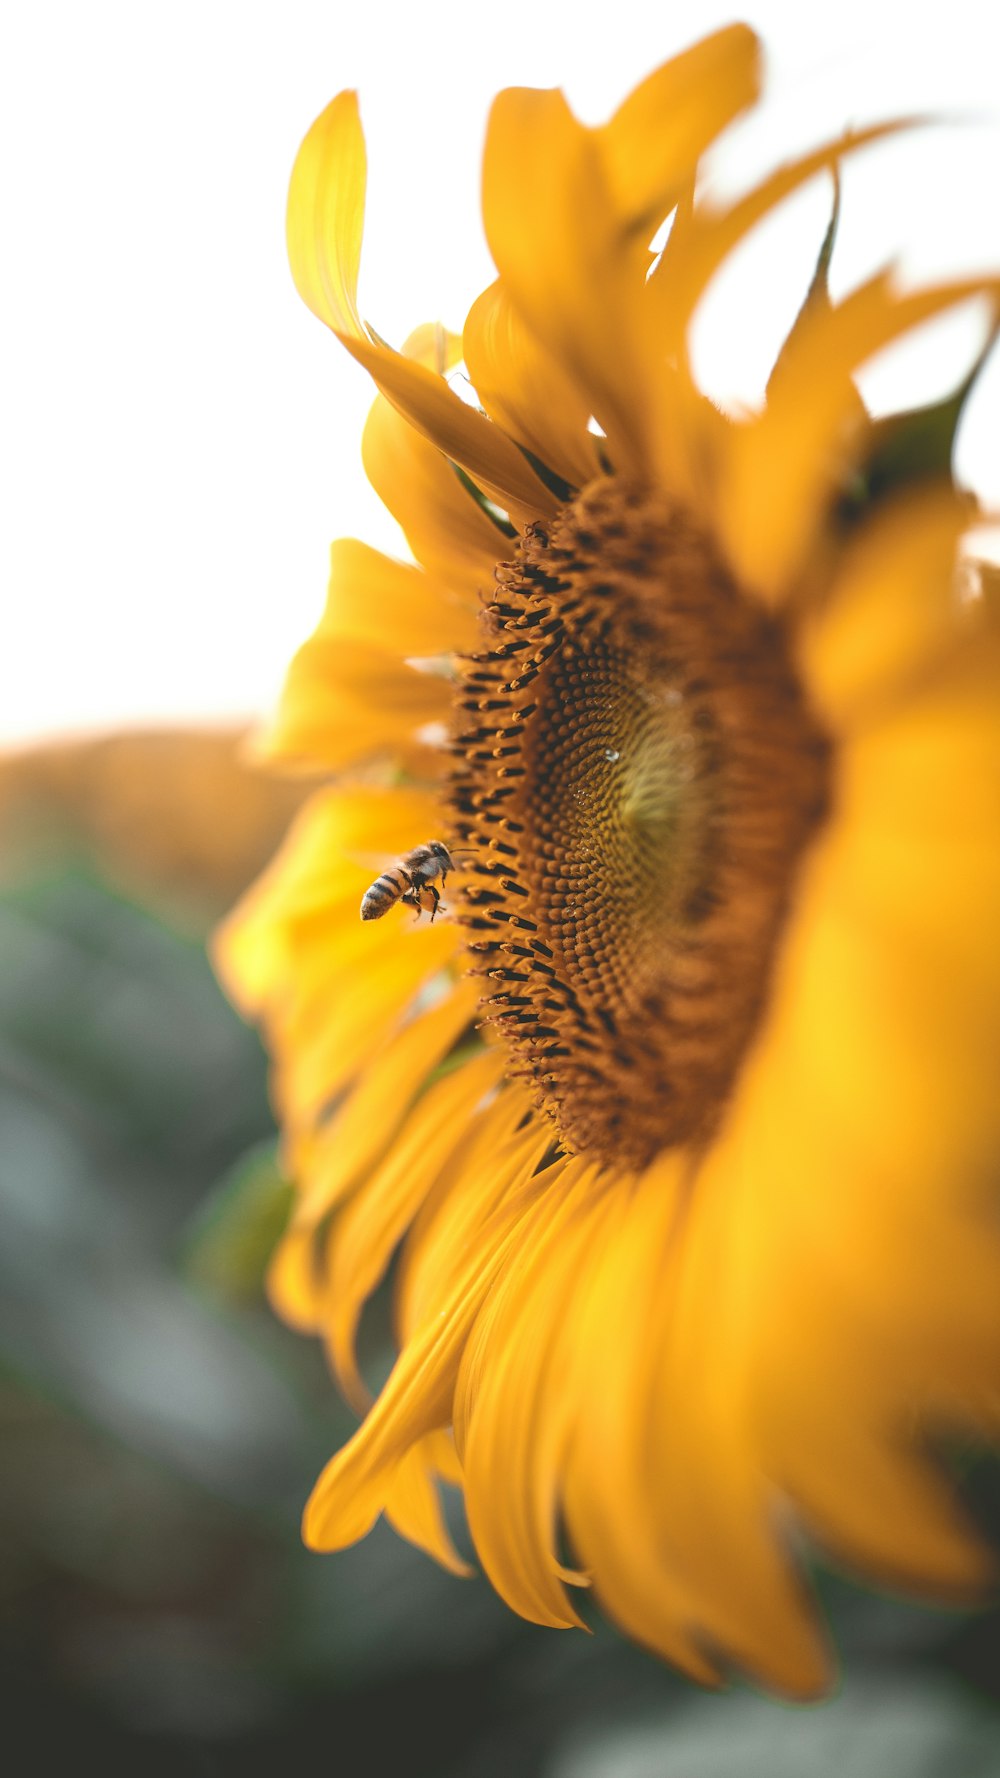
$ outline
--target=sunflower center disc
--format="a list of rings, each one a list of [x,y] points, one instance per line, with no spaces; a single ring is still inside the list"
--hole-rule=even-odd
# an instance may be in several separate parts
[[[565,1146],[621,1165],[642,1167],[664,1146],[709,1135],[762,1006],[797,858],[827,806],[828,746],[802,702],[780,626],[738,591],[706,536],[661,494],[603,477],[565,507],[548,528],[532,527],[497,573],[498,592],[485,611],[490,647],[464,666],[452,793],[456,842],[474,853],[459,916],[470,931],[473,967],[491,980],[486,1012],[513,1050],[514,1072],[531,1079]]]

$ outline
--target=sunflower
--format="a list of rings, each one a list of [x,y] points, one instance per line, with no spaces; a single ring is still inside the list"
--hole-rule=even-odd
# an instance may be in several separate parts
[[[569,1627],[585,1584],[624,1630],[706,1684],[734,1664],[791,1696],[827,1686],[830,1660],[802,1572],[807,1541],[877,1582],[960,1600],[981,1590],[990,1566],[940,1467],[941,1442],[997,1435],[1000,1271],[995,1189],[1000,1138],[1000,624],[990,596],[964,597],[959,552],[974,506],[952,483],[941,410],[875,424],[855,391],[854,369],[910,327],[997,283],[981,279],[904,293],[886,272],[834,304],[825,279],[837,214],[759,413],[725,417],[697,389],[686,345],[693,311],[725,256],[787,195],[895,125],[848,134],[785,166],[736,202],[715,205],[695,187],[700,157],[759,91],[759,44],[742,25],[706,39],[647,78],[602,128],[583,127],[557,91],[505,90],[493,104],[485,150],[482,209],[498,278],[473,304],[461,337],[424,325],[396,352],[360,316],[357,303],[366,160],[354,94],[338,96],[306,135],[292,174],[287,237],[298,291],[378,385],[362,448],[368,478],[405,533],[414,562],[336,543],[326,614],[291,666],[269,751],[324,774],[276,860],[223,929],[218,959],[232,994],[266,1031],[297,1205],[270,1270],[273,1302],[290,1323],[323,1337],[341,1386],[364,1420],[318,1481],[304,1516],[307,1543],[325,1551],[363,1537],[378,1516],[458,1571],[437,1484],[460,1485],[476,1554],[499,1593],[526,1619]],[[436,839],[452,854],[438,919],[401,907],[362,924],[358,901],[380,869]],[[374,1402],[354,1355],[362,1306],[392,1267],[399,1359]]]

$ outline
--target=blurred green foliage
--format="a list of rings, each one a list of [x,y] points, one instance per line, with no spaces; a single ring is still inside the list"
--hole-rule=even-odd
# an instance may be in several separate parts
[[[49,857],[44,872],[26,872],[0,892],[0,1408],[6,1457],[0,1473],[0,1648],[7,1770],[33,1777],[91,1765],[107,1778],[254,1778],[299,1759],[324,1771],[430,1778],[799,1778],[907,1772],[909,1778],[987,1778],[1000,1770],[996,1619],[918,1610],[827,1578],[821,1583],[850,1678],[842,1698],[815,1709],[789,1709],[739,1687],[723,1698],[702,1695],[598,1622],[594,1637],[541,1631],[512,1617],[481,1580],[457,1582],[382,1527],[353,1551],[322,1559],[300,1548],[298,1516],[315,1474],[351,1429],[316,1347],[279,1326],[261,1296],[265,1260],[287,1209],[258,1042],[224,1003],[197,936],[121,896],[95,867]],[[391,1361],[384,1302],[365,1327],[365,1364],[377,1376]]]
[[[254,1304],[263,1294],[268,1261],[286,1225],[293,1200],[293,1186],[280,1169],[275,1140],[267,1140],[242,1155],[196,1213],[191,1224],[184,1269],[195,1283],[232,1304]]]

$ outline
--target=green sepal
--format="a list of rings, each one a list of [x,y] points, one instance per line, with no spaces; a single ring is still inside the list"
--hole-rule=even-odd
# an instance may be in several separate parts
[[[448,461],[462,486],[503,536],[512,540],[518,536],[516,527],[511,523],[506,513],[484,493],[461,466],[449,458]]]
[[[526,446],[518,444],[518,449],[543,484],[561,504],[565,504],[575,497],[577,488],[560,476]]]
[[[181,1261],[189,1278],[230,1303],[244,1303],[260,1299],[269,1260],[286,1226],[294,1197],[293,1187],[278,1166],[275,1142],[269,1141],[252,1147],[220,1181],[189,1227]]]
[[[927,481],[954,483],[952,458],[955,437],[967,401],[1000,330],[996,322],[967,376],[953,393],[936,403],[903,413],[892,414],[871,422],[869,448],[863,461],[859,463],[841,505],[841,516],[848,523],[881,500]]]
[[[483,1055],[486,1047],[482,1039],[474,1034],[461,1037],[451,1050],[428,1076],[421,1091],[421,1096],[439,1081]]]

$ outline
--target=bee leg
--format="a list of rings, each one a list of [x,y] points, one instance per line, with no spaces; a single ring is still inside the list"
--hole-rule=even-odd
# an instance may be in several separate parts
[[[431,913],[431,923],[432,925],[436,914],[441,904],[441,898],[439,893],[434,885],[429,883],[425,885],[426,891],[433,897],[433,903]]]
[[[415,908],[416,912],[416,920],[419,921],[422,911],[422,905],[419,898],[419,893],[417,889],[411,886],[400,898],[402,904]]]

